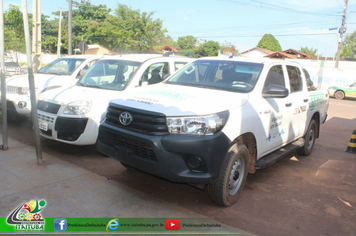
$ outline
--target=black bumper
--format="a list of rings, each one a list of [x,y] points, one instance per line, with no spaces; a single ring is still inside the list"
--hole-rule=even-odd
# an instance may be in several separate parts
[[[102,123],[99,128],[98,148],[101,152],[114,158],[132,167],[145,172],[168,180],[174,182],[205,184],[212,183],[218,179],[222,163],[226,153],[231,143],[230,139],[222,132],[216,134],[211,136],[177,135],[170,134],[166,135],[148,135],[130,131],[112,126],[106,123]]]

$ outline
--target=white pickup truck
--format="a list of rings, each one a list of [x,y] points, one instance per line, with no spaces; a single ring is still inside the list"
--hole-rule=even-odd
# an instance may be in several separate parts
[[[229,206],[236,202],[241,193],[247,177],[247,173],[254,173],[257,169],[264,168],[274,163],[285,154],[297,150],[300,155],[309,155],[313,150],[315,139],[319,137],[321,124],[326,121],[328,104],[328,93],[321,91],[308,91],[303,68],[297,63],[271,59],[250,60],[243,58],[205,58],[196,60],[183,68],[164,82],[151,88],[137,91],[129,96],[110,102],[105,120],[99,127],[98,149],[103,153],[119,160],[124,166],[133,168],[176,182],[187,183],[202,187],[207,186],[212,200],[220,205]]]
[[[82,74],[102,56],[90,55],[79,55],[77,56],[69,56],[57,59],[44,67],[34,74],[36,95],[42,92],[60,87],[67,87],[76,83]],[[12,77],[6,79],[6,92],[7,106],[9,114],[16,115],[30,116],[31,112],[31,106],[29,88],[28,75],[23,75]]]
[[[92,145],[96,143],[98,134],[98,128],[100,123],[105,117],[107,107],[110,100],[122,96],[128,96],[134,89],[161,82],[165,76],[174,72],[195,59],[182,56],[173,56],[158,54],[126,54],[118,56],[109,56],[101,59],[92,66],[78,82],[76,85],[63,89],[56,89],[44,92],[39,95],[37,104],[40,133],[43,137],[75,145]]]

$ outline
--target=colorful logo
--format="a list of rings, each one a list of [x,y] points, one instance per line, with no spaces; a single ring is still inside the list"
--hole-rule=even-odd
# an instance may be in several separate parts
[[[168,230],[179,230],[180,228],[180,222],[179,220],[175,220],[171,219],[172,220],[166,220],[165,223],[165,229]]]
[[[116,231],[119,227],[119,219],[117,218],[110,220],[107,225],[106,230],[109,231]]]
[[[22,204],[15,209],[8,217],[6,222],[10,225],[14,225],[16,226],[16,230],[33,231],[39,231],[44,229],[44,220],[41,214],[39,213],[42,211],[46,204],[46,200],[42,200],[38,201],[37,199],[24,204]]]
[[[54,222],[54,230],[57,231],[66,231],[67,229],[67,220],[65,219],[55,219]]]

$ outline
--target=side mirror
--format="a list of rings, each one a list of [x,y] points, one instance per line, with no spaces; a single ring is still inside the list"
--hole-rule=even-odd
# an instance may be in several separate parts
[[[265,98],[284,98],[288,96],[289,94],[289,90],[286,88],[282,86],[274,84],[269,84],[271,85],[268,85],[267,89],[263,92],[262,97]]]
[[[143,81],[141,85],[143,87],[147,87],[148,85],[148,81]]]
[[[164,80],[168,78],[171,74],[167,74],[163,76],[165,77],[161,78]]]

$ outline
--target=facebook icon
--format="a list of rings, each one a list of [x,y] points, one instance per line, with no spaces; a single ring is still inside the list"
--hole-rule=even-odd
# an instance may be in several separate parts
[[[67,229],[67,223],[66,219],[55,219],[54,222],[54,230],[57,231],[66,231]]]

